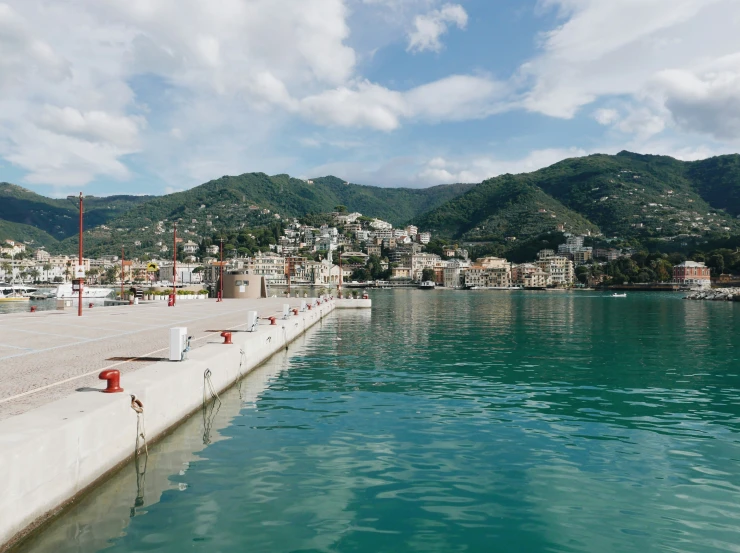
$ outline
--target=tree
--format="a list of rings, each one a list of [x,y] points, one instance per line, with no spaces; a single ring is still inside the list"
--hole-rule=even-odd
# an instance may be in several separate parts
[[[435,281],[436,279],[436,274],[433,268],[428,267],[423,269],[421,277],[422,282],[423,281]]]
[[[347,211],[347,207],[343,205],[338,205],[334,207],[334,210],[339,213],[346,213]]]
[[[707,260],[707,266],[711,268],[711,272],[716,276],[718,276],[724,272],[725,265],[725,261],[724,256],[720,253],[712,253]]]
[[[591,273],[589,267],[585,265],[580,266],[576,267],[575,272],[577,278],[580,283],[584,284],[588,284],[588,279]]]

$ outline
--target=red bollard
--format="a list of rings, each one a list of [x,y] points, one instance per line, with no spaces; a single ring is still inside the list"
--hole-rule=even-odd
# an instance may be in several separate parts
[[[271,326],[272,325],[276,325],[277,318],[275,316],[267,317],[270,321]]]
[[[299,309],[297,308],[293,308],[292,310],[294,315],[298,316]]]
[[[225,331],[221,333],[221,335],[224,339],[223,345],[229,345],[233,344],[232,339],[232,333],[230,332]]]
[[[37,307],[35,306],[31,306],[30,308],[30,312],[33,313],[35,313],[37,311]]]
[[[307,305],[307,306],[310,311],[312,309],[312,305],[310,304]]]
[[[107,387],[105,390],[101,390],[105,393],[117,393],[125,391],[120,386],[120,371],[113,369],[102,371],[99,375],[99,379],[107,381]]]
[[[90,302],[89,304],[89,308],[92,309],[94,305],[94,303]]]
[[[363,294],[362,299],[366,300],[370,298],[369,297],[368,294]]]

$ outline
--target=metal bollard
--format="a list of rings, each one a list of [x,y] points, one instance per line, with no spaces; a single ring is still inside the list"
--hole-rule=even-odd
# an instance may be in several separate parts
[[[117,393],[125,391],[120,386],[120,374],[119,370],[111,369],[103,371],[99,374],[99,379],[107,381],[107,387],[105,390],[101,390],[105,393]]]

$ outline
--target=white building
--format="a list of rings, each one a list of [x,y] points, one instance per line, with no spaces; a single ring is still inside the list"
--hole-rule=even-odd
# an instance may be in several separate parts
[[[370,224],[371,227],[377,230],[384,229],[391,229],[393,228],[392,224],[381,220],[376,218],[371,221]]]
[[[199,245],[194,242],[189,240],[183,246],[183,253],[187,255],[189,254],[191,255],[197,253],[199,249]]]

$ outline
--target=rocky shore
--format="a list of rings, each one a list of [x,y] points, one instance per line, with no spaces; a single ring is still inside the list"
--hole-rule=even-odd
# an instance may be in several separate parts
[[[740,301],[740,288],[719,288],[717,289],[712,289],[693,292],[683,299],[696,300],[725,301]]]

